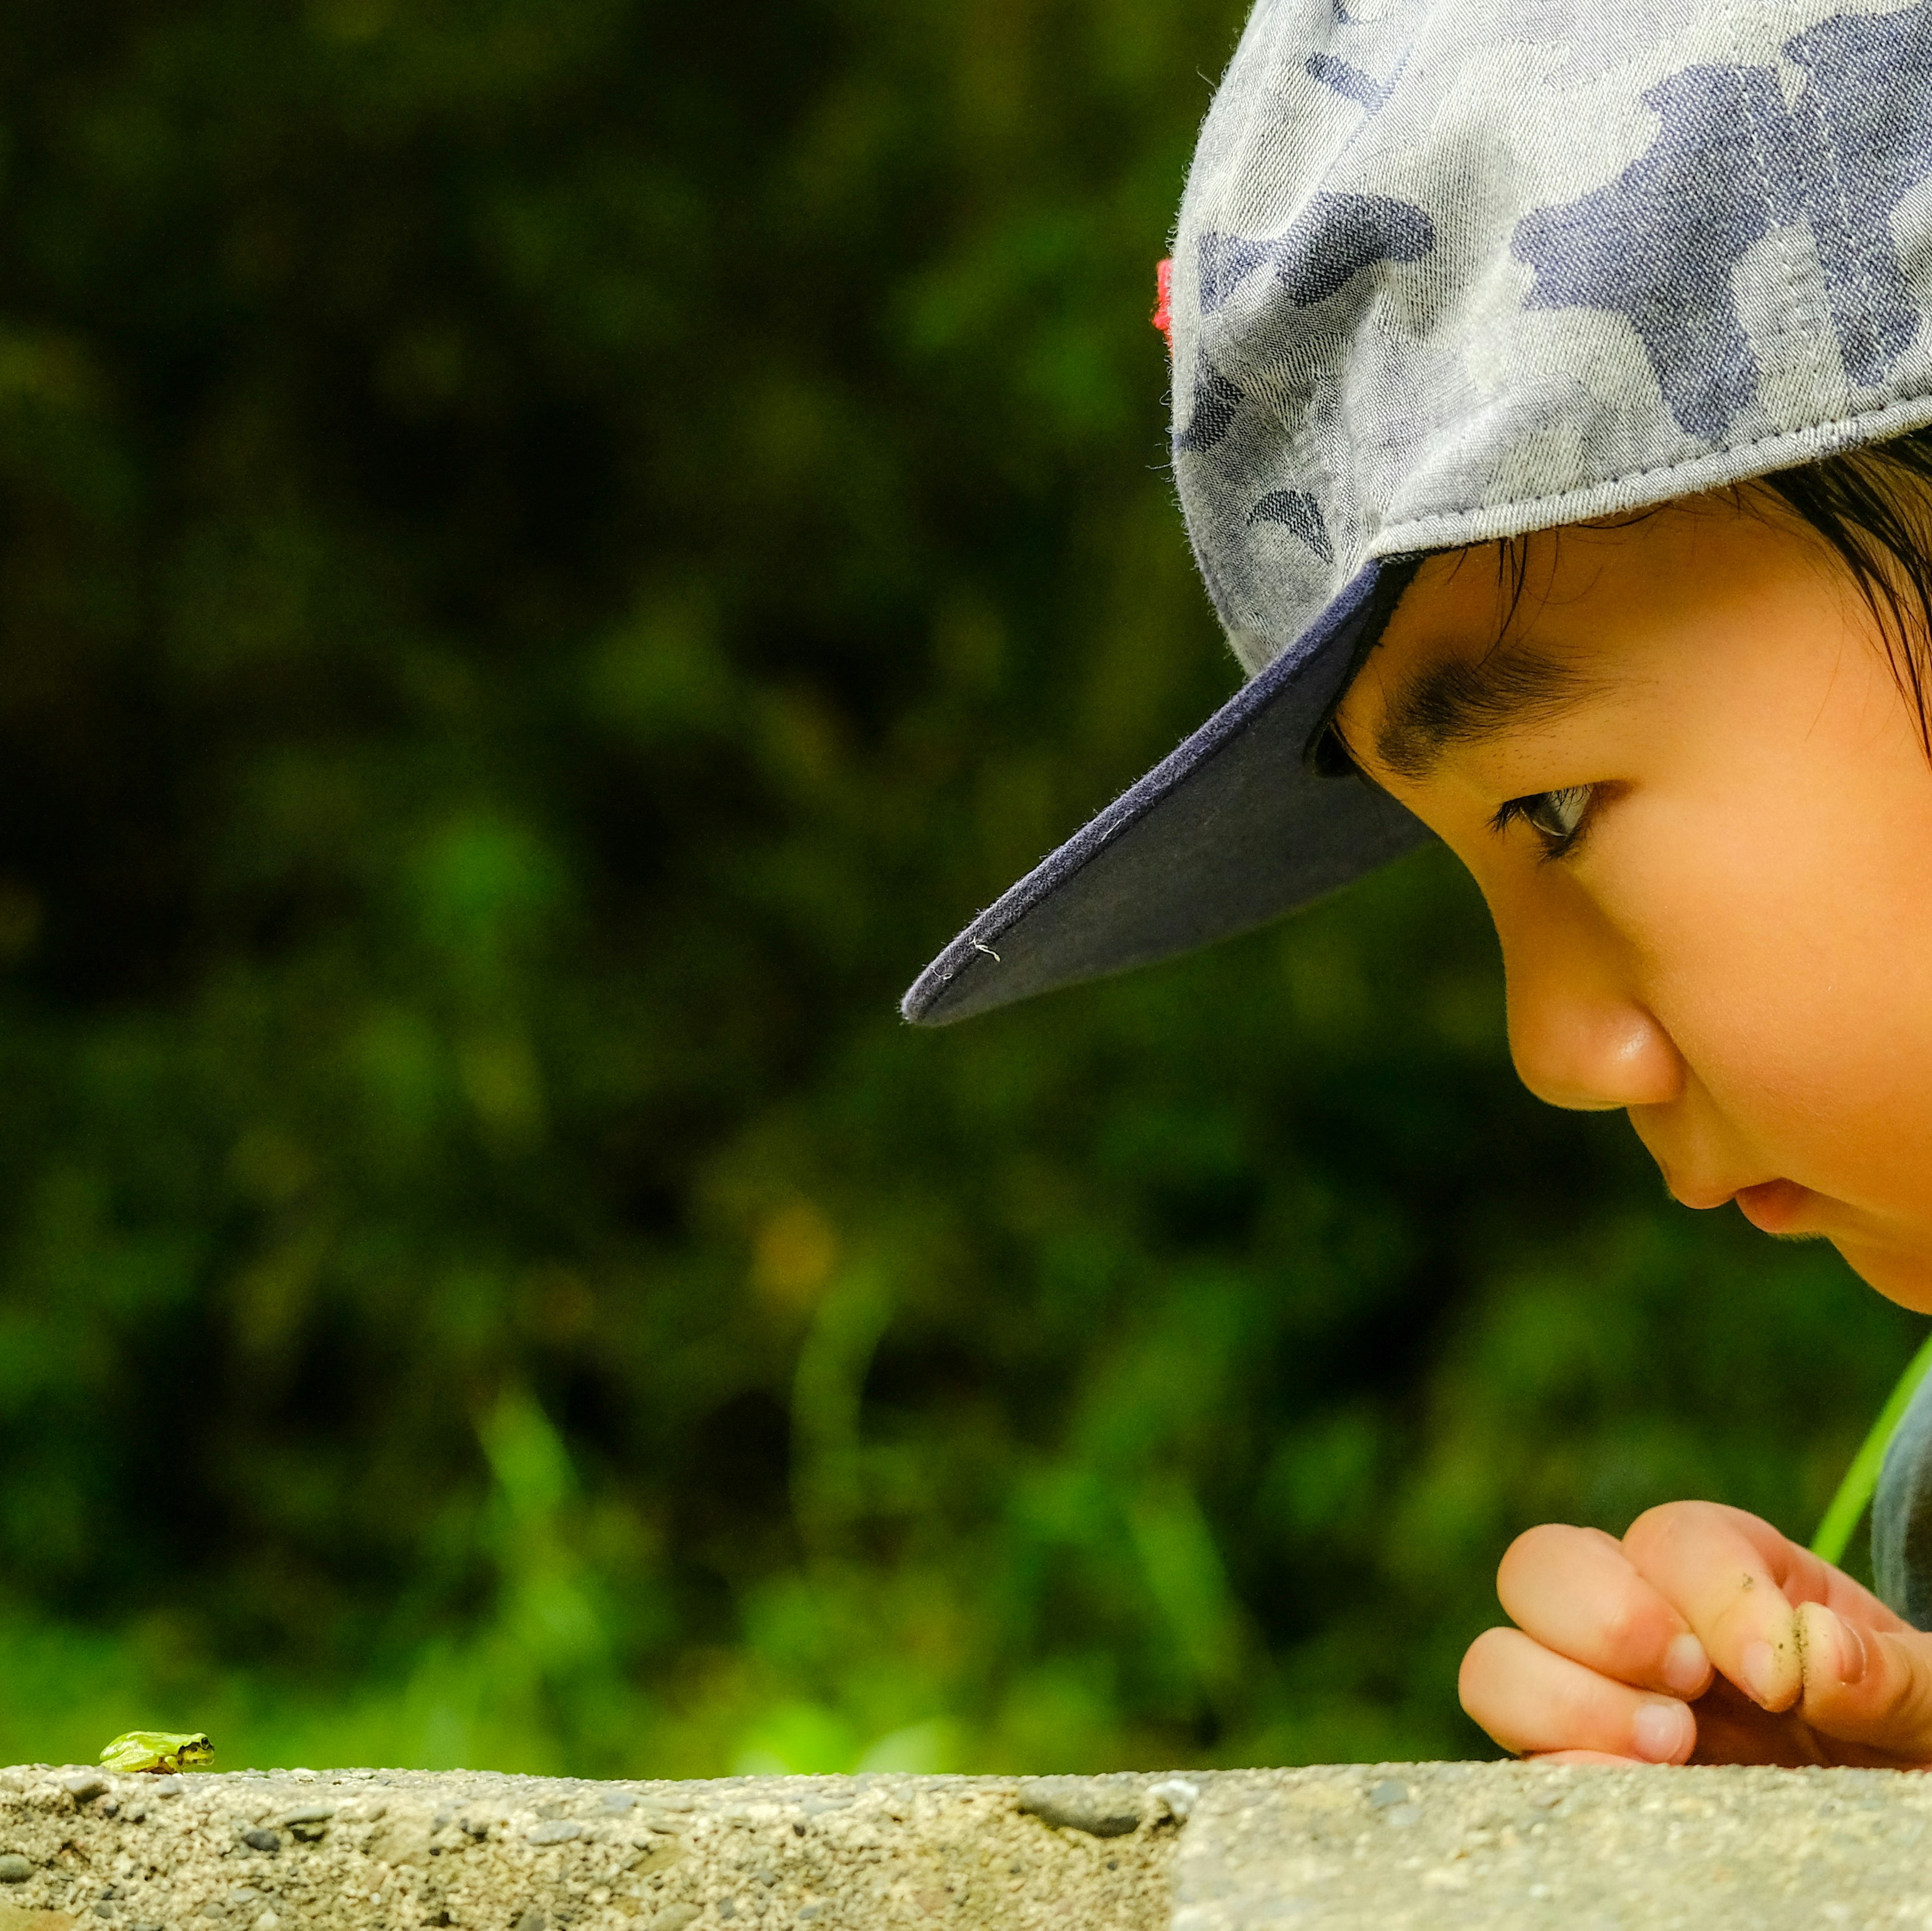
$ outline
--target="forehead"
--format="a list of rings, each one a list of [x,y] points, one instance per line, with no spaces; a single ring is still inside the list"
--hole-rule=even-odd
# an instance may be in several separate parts
[[[1456,748],[1550,726],[1578,706],[1609,696],[1646,675],[1640,644],[1670,630],[1671,613],[1683,608],[1682,589],[1717,573],[1750,574],[1745,548],[1789,539],[1732,500],[1697,498],[1615,523],[1578,525],[1432,557],[1423,565],[1337,712],[1337,726],[1352,756],[1377,776],[1420,783]]]

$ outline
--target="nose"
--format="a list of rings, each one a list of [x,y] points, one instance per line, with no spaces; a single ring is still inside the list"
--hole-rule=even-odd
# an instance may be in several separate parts
[[[1619,947],[1610,934],[1592,931],[1584,921],[1536,925],[1504,937],[1509,1037],[1514,1063],[1526,1087],[1546,1103],[1570,1110],[1605,1111],[1666,1105],[1679,1097],[1684,1087],[1684,1063],[1666,1030],[1640,999]]]

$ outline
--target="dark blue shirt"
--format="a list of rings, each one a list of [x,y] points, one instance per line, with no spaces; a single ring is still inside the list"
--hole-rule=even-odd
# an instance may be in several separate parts
[[[1918,1630],[1932,1630],[1932,1376],[1928,1376],[1915,1393],[1888,1447],[1874,1503],[1871,1532],[1873,1567],[1876,1591],[1888,1606]]]

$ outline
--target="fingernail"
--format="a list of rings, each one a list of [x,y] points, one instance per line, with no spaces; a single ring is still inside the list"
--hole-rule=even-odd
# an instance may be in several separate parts
[[[1840,1685],[1851,1686],[1862,1681],[1869,1665],[1868,1651],[1860,1633],[1823,1606],[1809,1606],[1804,1613],[1810,1630],[1813,1651],[1822,1647],[1817,1640],[1822,1635],[1829,1637],[1828,1653],[1822,1658]]]
[[[1774,1652],[1768,1643],[1760,1640],[1746,1645],[1739,1662],[1744,1688],[1761,1705],[1768,1708],[1777,1687]]]
[[[1667,1687],[1687,1697],[1696,1696],[1705,1687],[1710,1673],[1710,1663],[1702,1643],[1696,1636],[1686,1632],[1672,1642],[1666,1649],[1661,1674]]]
[[[1682,1703],[1657,1702],[1640,1706],[1632,1720],[1632,1738],[1636,1753],[1647,1761],[1661,1764],[1688,1755],[1695,1741],[1695,1725],[1690,1711]]]
[[[1836,1617],[1840,1630],[1840,1681],[1848,1686],[1862,1681],[1869,1665],[1869,1654],[1861,1632]]]

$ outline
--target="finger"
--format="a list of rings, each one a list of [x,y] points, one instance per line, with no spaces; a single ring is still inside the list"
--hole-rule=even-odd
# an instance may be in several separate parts
[[[1523,1631],[1543,1645],[1595,1672],[1632,1686],[1694,1699],[1709,1687],[1713,1669],[1701,1642],[1683,1617],[1658,1589],[1640,1574],[1617,1540],[1598,1530],[1546,1524],[1527,1531],[1511,1544],[1498,1570],[1498,1591],[1504,1610]]]
[[[1834,1567],[1823,1564],[1827,1585],[1822,1598],[1800,1594],[1793,1597],[1794,1600],[1821,1600],[1835,1613],[1863,1630],[1898,1633],[1912,1633],[1913,1627],[1869,1591]],[[1786,1594],[1792,1594],[1792,1588],[1787,1585]]]
[[[1649,1762],[1683,1762],[1696,1745],[1696,1723],[1684,1702],[1630,1688],[1544,1648],[1520,1630],[1498,1627],[1479,1637],[1465,1656],[1459,1685],[1464,1709],[1498,1744],[1520,1755],[1581,1750]]]
[[[1825,1605],[1808,1603],[1796,1612],[1804,1681],[1802,1715],[1815,1731],[1840,1743],[1861,1745],[1882,1753],[1892,1762],[1920,1765],[1932,1762],[1932,1638],[1915,1631],[1861,1630]]]
[[[1796,1703],[1804,1686],[1796,1604],[1803,1600],[1821,1601],[1830,1593],[1832,1573],[1817,1558],[1790,1543],[1768,1524],[1739,1510],[1706,1503],[1679,1503],[1651,1510],[1631,1525],[1622,1545],[1634,1567],[1684,1615],[1718,1669],[1766,1711],[1782,1711]]]

